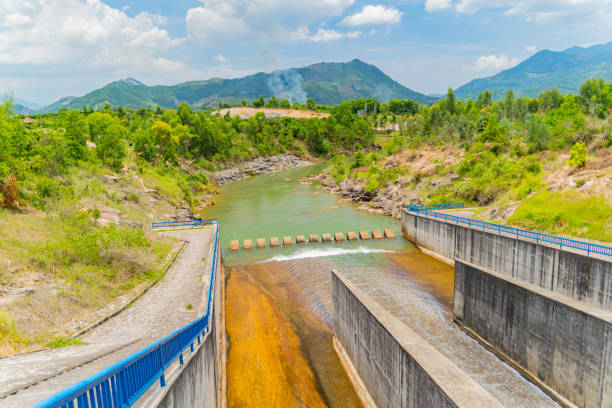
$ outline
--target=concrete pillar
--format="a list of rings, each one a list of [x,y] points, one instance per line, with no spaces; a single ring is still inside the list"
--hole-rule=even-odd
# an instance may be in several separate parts
[[[284,237],[283,238],[283,246],[292,246],[292,241],[291,237],[287,236],[286,236]]]
[[[394,232],[390,229],[385,229],[384,232],[384,237],[388,239],[396,238],[395,237]]]
[[[314,243],[318,243],[320,242],[318,236],[314,234],[310,234],[309,237],[309,241],[312,245]]]
[[[270,247],[280,247],[280,243],[278,238],[277,237],[273,237],[271,238],[270,239]]]
[[[296,236],[296,243],[297,245],[304,244],[306,243],[305,236],[303,235],[300,235]]]
[[[230,250],[233,251],[238,251],[239,249],[239,241],[237,240],[234,240],[230,241]]]
[[[251,239],[245,239],[243,243],[243,248],[249,250],[253,248],[253,244]]]
[[[328,233],[323,233],[322,236],[322,242],[325,243],[331,243],[332,241],[331,235]]]
[[[261,249],[262,248],[266,248],[266,239],[264,238],[261,238],[257,239],[257,248]]]
[[[372,234],[373,239],[383,239],[383,236],[380,230],[374,230],[373,229]]]
[[[355,232],[347,232],[347,239],[350,241],[356,241],[358,238]]]
[[[345,240],[344,235],[344,234],[340,232],[336,232],[334,235],[334,238],[336,242],[341,242]]]
[[[359,231],[359,236],[361,240],[369,240],[370,238],[368,231],[362,230],[363,231]]]

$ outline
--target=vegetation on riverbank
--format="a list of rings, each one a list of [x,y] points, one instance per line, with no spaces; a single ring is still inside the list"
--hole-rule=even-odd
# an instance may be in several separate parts
[[[469,206],[485,207],[478,217],[546,231],[600,240],[610,240],[612,227],[612,198],[609,186],[612,181],[612,122],[609,115],[612,104],[612,85],[602,80],[589,80],[582,86],[580,95],[563,95],[555,89],[544,92],[537,98],[515,98],[510,91],[504,100],[493,102],[490,93],[481,93],[476,101],[459,102],[450,88],[446,97],[436,104],[416,109],[411,105],[390,104],[367,116],[377,128],[390,129],[377,135],[376,149],[333,157],[328,173],[337,185],[329,187],[350,198],[368,202],[368,208],[393,215],[403,206],[424,203],[464,202]],[[363,193],[355,192],[363,187]]]
[[[147,232],[150,221],[187,217],[198,208],[212,203],[216,189],[213,171],[228,162],[236,162],[289,151],[302,156],[323,156],[336,149],[350,151],[356,143],[369,147],[375,139],[368,122],[347,109],[339,108],[327,119],[266,118],[262,113],[248,119],[195,111],[185,103],[176,110],[144,109],[133,111],[119,107],[95,112],[88,108],[35,116],[36,123],[26,123],[13,113],[9,101],[0,106],[0,258],[0,286],[4,299],[0,306],[2,313],[1,356],[50,344],[58,337],[65,338],[94,320],[96,312],[158,277],[173,242]]]

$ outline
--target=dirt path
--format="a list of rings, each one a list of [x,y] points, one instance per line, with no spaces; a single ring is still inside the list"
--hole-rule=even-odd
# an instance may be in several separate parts
[[[189,322],[204,312],[210,272],[211,245],[214,235],[212,228],[179,231],[162,232],[187,242],[183,251],[162,281],[150,290],[125,311],[83,336],[82,340],[86,345],[47,350],[39,352],[11,357],[0,360],[0,396],[17,388],[24,388],[0,400],[0,407],[21,407],[28,406],[74,383],[83,379],[146,346]],[[192,309],[187,309],[188,304],[192,305]]]

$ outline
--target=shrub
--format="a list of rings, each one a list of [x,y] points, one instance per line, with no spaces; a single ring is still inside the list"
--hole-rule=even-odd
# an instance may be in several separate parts
[[[14,175],[10,175],[5,178],[4,182],[0,185],[0,195],[2,199],[2,206],[5,208],[16,208],[19,202],[18,191],[18,183]]]
[[[582,142],[578,142],[573,145],[570,151],[569,165],[573,167],[580,168],[585,167],[586,161],[588,155],[586,145]]]

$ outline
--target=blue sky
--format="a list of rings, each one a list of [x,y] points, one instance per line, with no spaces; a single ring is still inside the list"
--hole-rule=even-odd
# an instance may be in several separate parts
[[[281,0],[147,0],[0,0],[0,92],[12,91],[17,97],[43,104],[68,95],[80,95],[120,78],[133,77],[149,84],[175,84],[187,80],[242,76],[252,73],[306,65],[322,61],[348,61],[355,58],[374,64],[405,86],[424,93],[444,93],[448,86],[457,87],[476,77],[491,75],[515,64],[542,49],[560,50],[576,45],[587,45],[612,41],[612,0],[400,0],[396,1],[328,0],[291,1]]]

